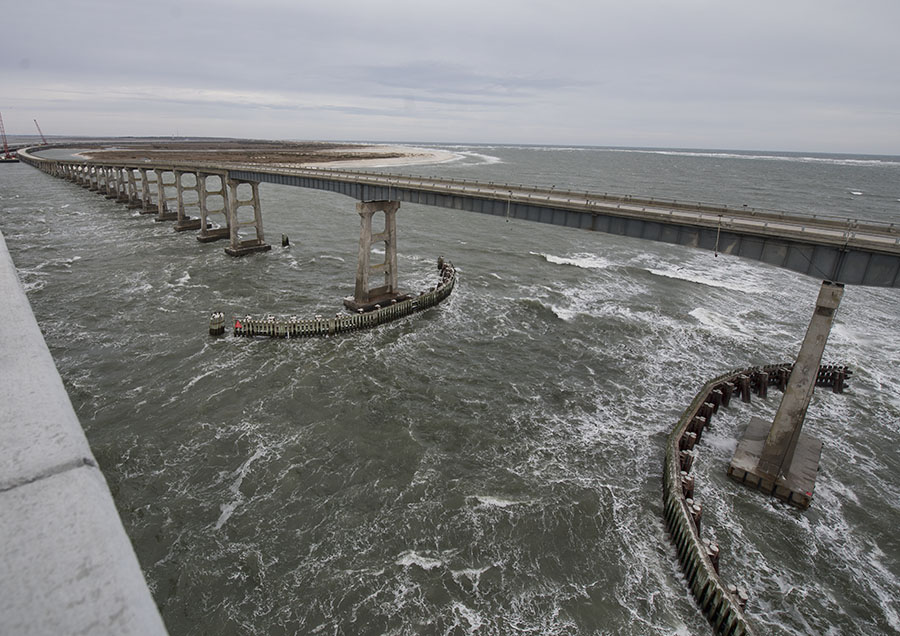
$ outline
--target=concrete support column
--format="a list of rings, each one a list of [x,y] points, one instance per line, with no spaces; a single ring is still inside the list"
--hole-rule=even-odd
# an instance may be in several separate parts
[[[400,201],[370,201],[357,203],[357,211],[360,215],[361,227],[354,297],[345,299],[344,304],[353,311],[371,309],[377,304],[385,304],[408,296],[398,291],[396,228],[396,214],[400,205]],[[385,257],[384,262],[371,265],[371,246],[379,241],[384,243]],[[379,212],[384,212],[384,230],[373,234],[373,216]],[[374,275],[383,274],[383,283],[379,286],[370,289],[370,277]]]
[[[210,242],[223,239],[230,238],[230,219],[227,211],[228,207],[226,180],[226,175],[220,175],[197,173],[197,183],[200,213],[200,231],[196,239],[201,242]],[[208,217],[212,214],[222,214],[224,222],[224,227],[212,227]],[[222,201],[222,208],[211,210],[209,206],[209,199],[210,195],[220,197]],[[220,186],[218,190],[209,191],[207,180],[211,176],[219,179]]]
[[[113,199],[117,197],[118,183],[118,169],[114,167],[109,167],[107,174],[108,183],[107,186],[106,198]]]
[[[249,253],[270,250],[272,246],[265,244],[263,231],[261,205],[259,197],[259,182],[249,181],[237,181],[222,177],[227,180],[226,215],[228,220],[230,244],[224,251],[231,256],[242,256]],[[238,187],[243,184],[248,184],[251,188],[251,198],[243,200],[239,198]],[[253,211],[253,220],[241,221],[239,212],[242,207],[251,207]],[[254,235],[246,239],[241,236],[241,228],[249,228],[254,228]]]
[[[167,203],[166,184],[163,176],[165,171],[160,169],[155,169],[156,180],[158,197],[157,202],[157,216],[154,221],[160,222],[173,220],[177,218],[177,214],[170,212]]]
[[[128,202],[129,198],[128,191],[128,185],[126,169],[121,167],[117,169],[117,202]]]
[[[148,214],[152,213],[152,198],[150,186],[150,181],[148,177],[148,170],[143,168],[140,169],[141,177],[141,186],[142,190],[141,199],[141,210],[142,214]]]
[[[141,198],[139,194],[136,180],[134,172],[134,169],[130,168],[127,171],[128,204],[128,208],[136,208],[141,207]]]
[[[173,230],[178,231],[183,231],[199,229],[201,223],[199,219],[193,218],[185,213],[185,207],[184,194],[185,190],[190,191],[198,191],[197,187],[199,180],[194,172],[185,172],[176,170],[174,171],[177,196],[177,220]],[[193,174],[195,177],[195,185],[191,187],[185,187],[182,179],[185,174]]]
[[[835,313],[840,303],[844,289],[843,285],[824,281],[821,286],[815,310],[788,382],[787,387],[762,451],[758,467],[761,472],[774,478],[787,476],[794,457],[800,433],[815,386],[817,376],[824,350],[833,322]]]
[[[759,417],[752,417],[737,447],[727,474],[736,480],[805,509],[812,499],[822,446],[821,441],[800,431],[814,390],[823,353],[843,291],[843,284],[823,281],[814,312],[786,387],[780,406],[771,424]]]

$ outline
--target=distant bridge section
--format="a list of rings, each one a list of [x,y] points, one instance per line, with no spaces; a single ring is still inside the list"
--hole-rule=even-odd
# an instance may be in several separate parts
[[[848,284],[884,287],[900,287],[900,225],[820,216],[801,216],[743,207],[738,208],[695,203],[492,183],[322,169],[229,168],[229,175],[234,178],[332,191],[361,200],[394,200],[482,213],[510,219],[526,220],[682,245],[757,260],[822,279]]]

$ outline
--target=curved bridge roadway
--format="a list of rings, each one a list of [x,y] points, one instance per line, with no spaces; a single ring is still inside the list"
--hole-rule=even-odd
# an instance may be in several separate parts
[[[338,170],[252,167],[228,168],[229,177],[333,191],[361,200],[398,200],[603,232],[694,247],[761,261],[819,278],[841,283],[885,287],[900,287],[900,225],[826,217],[791,215],[745,208],[733,208],[683,202],[615,196],[597,193],[561,191],[557,189]]]
[[[900,223],[884,223],[825,216],[806,216],[747,208],[562,190],[549,188],[367,172],[269,165],[201,164],[183,165],[157,162],[125,163],[48,159],[21,150],[20,156],[36,164],[54,163],[82,166],[107,166],[121,169],[219,173],[234,181],[272,183],[331,191],[363,201],[401,201],[483,213],[510,219],[520,219],[682,245],[752,259],[833,282],[882,287],[900,287]]]

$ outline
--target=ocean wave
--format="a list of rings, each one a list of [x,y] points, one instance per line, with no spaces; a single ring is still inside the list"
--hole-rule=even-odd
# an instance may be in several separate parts
[[[772,161],[780,161],[798,163],[814,163],[847,166],[869,167],[900,166],[900,161],[892,158],[868,158],[864,159],[838,156],[784,155],[766,153],[762,154],[718,151],[684,150],[649,149],[630,149],[610,148],[606,150],[616,152],[635,153],[704,158],[725,159],[738,159]]]
[[[454,154],[458,155],[458,159],[454,159],[451,161],[462,161],[458,165],[470,166],[481,165],[489,165],[493,164],[504,163],[502,158],[495,156],[472,151],[458,151]],[[470,159],[474,161],[464,161],[467,159]]]
[[[607,269],[611,264],[609,260],[603,257],[588,253],[578,253],[568,257],[555,256],[555,255],[536,252],[529,252],[529,254],[543,257],[547,262],[560,265],[569,265],[584,269]]]

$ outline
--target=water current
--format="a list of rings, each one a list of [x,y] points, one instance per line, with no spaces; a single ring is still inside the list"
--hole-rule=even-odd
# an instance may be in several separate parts
[[[270,253],[239,259],[226,257],[221,243],[200,245],[192,236],[20,163],[0,169],[0,224],[24,286],[171,634],[702,634],[710,631],[684,584],[661,515],[661,473],[666,435],[704,381],[729,369],[792,360],[805,331],[821,281],[759,263],[675,246],[404,203],[398,217],[401,285],[415,290],[433,283],[439,254],[455,262],[461,278],[452,298],[438,308],[365,333],[325,339],[277,341],[208,338],[207,312],[328,315],[352,292],[359,227],[354,201],[341,195],[263,184],[261,194]],[[748,615],[760,634],[900,634],[900,379],[900,292],[851,286],[846,291],[826,352],[826,361],[849,364],[855,371],[847,394],[816,391],[805,428],[825,441],[816,493],[809,511],[795,510],[727,480],[724,469],[750,415],[772,416],[781,394],[726,409],[702,441],[696,490],[704,506],[704,534],[719,541],[722,577],[749,589]],[[900,158],[796,154],[444,145],[459,156],[451,163],[390,169],[399,172],[673,198],[900,222]],[[280,233],[290,236],[291,248],[280,248]]]

